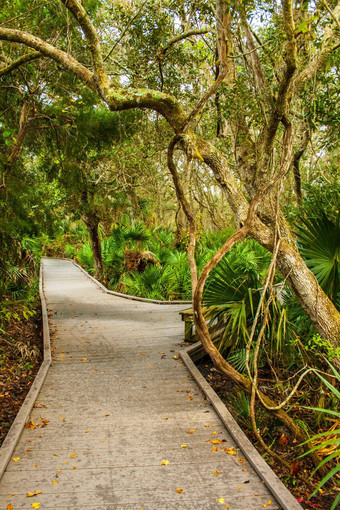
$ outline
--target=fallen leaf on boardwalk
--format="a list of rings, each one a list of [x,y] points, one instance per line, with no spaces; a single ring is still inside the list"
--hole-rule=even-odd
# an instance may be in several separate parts
[[[164,465],[168,465],[169,463],[169,461],[167,460],[162,460],[161,464]]]
[[[182,444],[181,447],[181,448],[185,448],[188,446],[186,444]]]
[[[220,503],[224,503],[224,498],[219,498],[218,501]]]
[[[85,433],[89,433],[90,431],[91,430],[86,430]]]
[[[38,467],[38,464],[36,463],[33,465],[36,467]]]
[[[37,509],[40,507],[40,503],[38,502],[34,503],[32,503],[32,508]]]
[[[58,474],[59,473],[63,471],[60,469],[57,470]]]
[[[148,367],[151,367],[151,364],[149,362]]]
[[[192,429],[186,432],[189,434],[191,434],[195,432],[195,429]]]
[[[46,426],[49,422],[50,420],[45,419],[45,420],[42,418],[40,418],[41,422],[39,423],[35,423],[33,419],[32,419],[26,424],[26,428],[33,430],[37,428],[42,428]]]
[[[211,443],[212,441],[210,438],[209,440],[205,441],[207,443]]]
[[[58,483],[58,481],[57,480],[53,480],[53,483],[54,485]]]
[[[87,358],[82,358],[81,360],[83,363],[87,361]]]
[[[69,464],[68,460],[67,462],[63,462],[63,465],[65,465]]]
[[[216,476],[222,472],[218,470],[212,473],[214,474],[212,475]]]
[[[17,462],[21,459],[18,457],[17,457],[13,458],[14,463],[15,462]]]
[[[105,417],[110,416],[110,413],[104,415]]]
[[[229,506],[227,505],[225,505],[225,509],[228,510],[229,510]]]
[[[218,440],[219,439],[215,439],[211,441],[213,445],[214,444],[222,444],[222,441]]]
[[[238,458],[238,460],[240,463],[247,462],[247,460],[242,458]]]
[[[230,447],[229,449],[225,447],[221,447],[221,451],[222,450],[229,454],[230,455],[237,455],[237,453],[234,448],[235,447]]]
[[[10,502],[7,506],[7,510],[13,510],[13,506]]]
[[[72,466],[72,468],[76,470],[78,468],[76,466]]]
[[[178,355],[174,355],[173,358],[174,359],[176,360],[180,358],[179,357]]]
[[[73,452],[70,456],[70,458],[74,458],[76,456],[76,452]]]
[[[203,426],[207,427],[211,427],[211,425],[209,424],[207,424]]]
[[[218,451],[218,447],[213,447],[212,450],[212,452],[217,452]]]
[[[214,431],[213,430],[212,435],[216,435],[217,433],[218,432]]]
[[[192,400],[191,401],[195,399],[191,396],[190,397],[189,395],[188,400]]]
[[[167,417],[163,417],[163,420],[168,420],[168,418]]]
[[[183,493],[183,489],[179,488],[177,488],[176,491],[178,494],[182,494]]]
[[[34,492],[27,492],[27,497],[32,497],[36,495],[41,494],[41,492],[42,491],[38,490]]]

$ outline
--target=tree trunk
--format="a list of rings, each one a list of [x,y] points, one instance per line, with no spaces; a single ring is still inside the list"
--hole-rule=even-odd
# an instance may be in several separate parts
[[[104,268],[102,256],[101,247],[98,228],[99,224],[99,219],[90,218],[89,216],[83,216],[82,218],[88,230],[93,254],[94,258],[95,270],[95,278],[99,280],[103,278],[104,274]]]

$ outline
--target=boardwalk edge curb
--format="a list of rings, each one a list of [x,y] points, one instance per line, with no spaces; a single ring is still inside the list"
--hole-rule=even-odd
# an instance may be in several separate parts
[[[149,299],[140,297],[112,291],[108,289],[101,283],[95,278],[91,275],[82,267],[78,264],[72,259],[65,258],[62,260],[66,260],[71,262],[77,267],[104,292],[110,295],[112,295],[126,299],[142,302],[149,303],[165,305],[192,305],[192,301],[180,300],[166,301]]]
[[[201,373],[192,360],[190,355],[202,349],[202,342],[198,342],[179,352],[179,353],[188,370],[204,393],[207,399],[214,408],[228,431],[236,442],[251,465],[264,482],[278,502],[282,507],[283,510],[302,510],[302,508],[291,493],[285,486],[255,448],[237,423],[225,405]]]
[[[48,317],[46,303],[43,291],[43,262],[40,266],[39,285],[39,292],[41,304],[42,316],[43,338],[43,360],[39,370],[23,403],[0,449],[0,480],[12,456],[14,450],[19,440],[21,434],[27,422],[36,400],[47,375],[51,362],[51,356],[50,337],[48,321]]]

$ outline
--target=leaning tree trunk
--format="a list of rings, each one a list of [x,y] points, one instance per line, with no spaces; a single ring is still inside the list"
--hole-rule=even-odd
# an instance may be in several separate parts
[[[94,258],[95,270],[95,277],[100,280],[104,275],[104,268],[102,256],[101,247],[98,228],[99,224],[99,220],[96,218],[91,218],[88,216],[83,216],[82,218],[87,228],[89,234],[91,245],[92,250]]]

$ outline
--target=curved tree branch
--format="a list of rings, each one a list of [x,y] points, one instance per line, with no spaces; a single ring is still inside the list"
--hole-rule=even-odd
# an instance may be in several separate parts
[[[73,57],[67,53],[59,49],[47,42],[29,33],[20,30],[5,28],[0,28],[0,39],[25,45],[32,48],[55,61],[66,70],[72,73],[80,79],[83,83],[96,92],[98,92],[98,88],[96,85],[93,74]]]
[[[87,40],[89,51],[90,51],[94,68],[94,73],[99,87],[104,91],[108,85],[108,78],[106,73],[99,40],[97,32],[84,8],[78,0],[60,0],[70,12],[79,24]]]
[[[7,66],[0,69],[0,77],[1,77],[10,73],[14,70],[18,68],[22,65],[33,60],[40,58],[43,55],[38,51],[30,53],[29,53],[20,57],[16,60],[8,64],[7,65]]]

